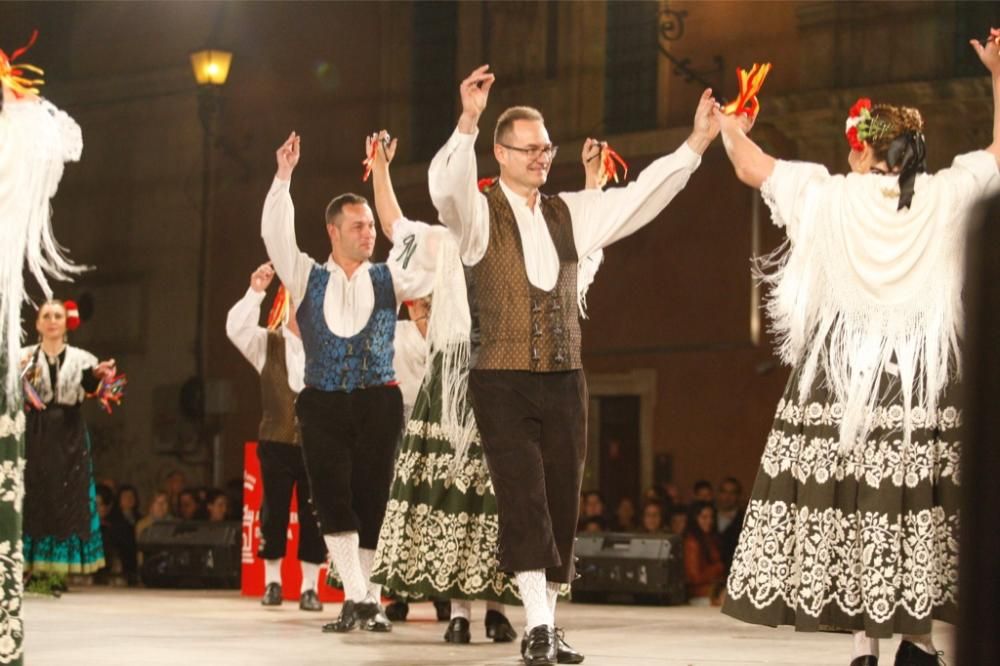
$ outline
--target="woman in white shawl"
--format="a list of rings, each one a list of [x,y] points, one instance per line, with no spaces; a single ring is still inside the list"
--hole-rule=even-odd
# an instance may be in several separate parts
[[[33,75],[41,71],[16,61],[34,41],[34,35],[27,47],[16,50],[9,56],[0,49],[0,235],[0,402],[0,577],[2,592],[0,603],[0,664],[22,664],[23,630],[21,612],[23,562],[21,540],[25,423],[19,378],[19,364],[21,337],[21,308],[25,298],[24,279],[25,264],[48,297],[52,295],[45,276],[66,277],[77,270],[62,255],[51,234],[50,217],[50,199],[55,193],[66,162],[78,160],[82,149],[81,129],[69,116],[38,96]]]
[[[745,135],[746,120],[717,113],[727,152],[741,181],[760,190],[777,225],[786,229],[789,242],[760,266],[771,291],[768,309],[779,338],[782,360],[794,367],[765,447],[727,587],[725,613],[748,622],[770,625],[790,624],[803,631],[833,629],[855,632],[851,666],[872,666],[878,663],[878,639],[903,634],[895,665],[937,665],[938,655],[931,639],[931,619],[957,620],[960,413],[954,400],[961,329],[964,228],[971,205],[996,185],[1000,155],[1000,61],[996,30],[986,45],[972,44],[992,76],[995,108],[993,142],[988,148],[956,157],[951,167],[930,175],[925,173],[922,122],[918,110],[858,101],[847,120],[851,174],[831,175],[821,165],[781,161],[768,156]]]

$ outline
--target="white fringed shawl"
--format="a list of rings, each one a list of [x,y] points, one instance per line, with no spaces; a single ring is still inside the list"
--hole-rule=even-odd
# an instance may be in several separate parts
[[[69,263],[52,234],[50,200],[57,190],[65,162],[78,160],[82,151],[81,129],[72,118],[44,99],[24,99],[16,101],[5,101],[0,116],[0,272],[0,339],[5,347],[4,352],[9,360],[5,387],[9,393],[17,390],[19,349],[21,340],[21,307],[25,297],[23,274],[25,263],[49,299],[51,292],[46,275],[65,280],[82,269]]]
[[[905,441],[910,442],[912,408],[919,405],[931,419],[943,390],[959,372],[965,225],[970,207],[990,188],[997,185],[997,162],[991,154],[980,151],[957,157],[951,168],[917,178],[912,207],[897,212],[898,190],[894,176],[862,175],[832,176],[820,165],[779,161],[760,191],[777,225],[787,228],[789,242],[758,262],[759,276],[772,288],[767,305],[779,343],[779,354],[785,363],[801,367],[798,398],[804,401],[820,370],[836,400],[844,406],[839,447],[843,453],[868,438],[884,372],[899,375],[903,405]]]

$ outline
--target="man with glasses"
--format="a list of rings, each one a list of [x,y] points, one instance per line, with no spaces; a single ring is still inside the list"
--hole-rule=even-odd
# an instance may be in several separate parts
[[[634,232],[655,218],[684,186],[719,129],[711,113],[714,106],[710,89],[704,92],[697,107],[692,135],[673,153],[654,161],[627,187],[548,195],[540,194],[555,155],[541,113],[525,105],[509,108],[500,115],[494,133],[494,155],[501,169],[498,183],[481,194],[477,187],[477,167],[474,143],[494,76],[484,64],[460,84],[463,112],[455,131],[429,166],[429,190],[441,220],[458,239],[463,262],[468,266],[480,344],[469,378],[470,396],[499,505],[499,568],[514,573],[527,615],[521,656],[528,665],[582,662],[584,656],[569,647],[555,627],[555,604],[559,589],[574,578],[573,546],[586,446],[587,391],[580,358],[581,336],[576,302],[578,260]],[[601,146],[588,138],[598,155]]]

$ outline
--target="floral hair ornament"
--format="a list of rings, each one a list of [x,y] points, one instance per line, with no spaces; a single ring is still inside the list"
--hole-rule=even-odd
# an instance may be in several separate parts
[[[32,34],[27,44],[16,50],[9,56],[0,48],[0,85],[10,88],[16,97],[20,98],[31,95],[38,95],[38,86],[44,85],[44,80],[38,77],[44,75],[44,71],[39,67],[25,63],[13,64],[16,60],[33,46],[38,36],[37,28]],[[36,78],[31,75],[38,75]]]
[[[772,67],[771,63],[755,64],[749,71],[737,67],[739,91],[737,99],[729,103],[722,108],[723,113],[728,115],[743,114],[747,115],[751,120],[755,119],[759,112],[760,106],[757,96],[762,87],[763,83]]]
[[[871,113],[872,103],[869,98],[859,98],[851,108],[845,124],[845,136],[853,151],[860,151],[864,150],[865,143],[883,137],[891,128],[891,124]]]
[[[282,326],[287,321],[290,311],[290,295],[283,284],[280,285],[268,315],[267,326],[268,330],[276,330]]]
[[[69,300],[64,300],[63,304],[66,314],[66,328],[70,331],[74,331],[79,328],[81,321],[79,307],[75,301]]]

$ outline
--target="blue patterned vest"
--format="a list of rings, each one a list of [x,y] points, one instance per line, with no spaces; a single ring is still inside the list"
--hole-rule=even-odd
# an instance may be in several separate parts
[[[391,274],[386,264],[373,264],[369,270],[374,290],[374,307],[368,322],[356,335],[346,338],[335,335],[326,323],[323,308],[330,273],[325,267],[315,264],[310,273],[306,292],[303,301],[298,307],[296,315],[306,356],[305,379],[306,386],[326,391],[350,392],[357,389],[384,385],[395,381],[393,366],[394,347],[393,342],[396,319],[396,304]]]

